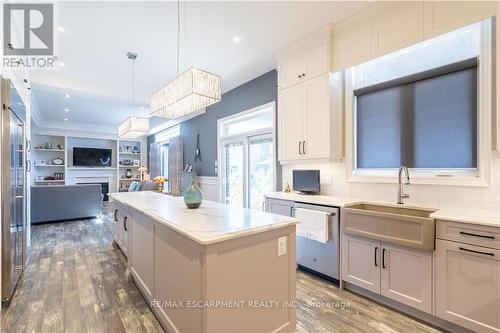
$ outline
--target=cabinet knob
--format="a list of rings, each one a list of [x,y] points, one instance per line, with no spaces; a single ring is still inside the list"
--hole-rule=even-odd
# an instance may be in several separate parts
[[[298,75],[298,78],[301,78],[302,76],[303,75]]]
[[[304,73],[303,72],[302,77],[305,77],[307,75]]]

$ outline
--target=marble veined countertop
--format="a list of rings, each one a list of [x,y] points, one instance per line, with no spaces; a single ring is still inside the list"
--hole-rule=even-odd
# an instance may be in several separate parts
[[[496,210],[457,208],[441,208],[430,215],[431,218],[456,222],[468,223],[488,226],[499,227],[500,229],[500,211]],[[298,202],[322,205],[328,206],[341,207],[358,202],[366,202],[366,200],[361,200],[354,198],[320,195],[301,195],[296,193],[272,192],[265,195],[266,197],[271,198]],[[387,204],[394,205],[394,202],[374,201],[370,200],[371,203]],[[421,208],[435,208],[422,206]]]
[[[260,233],[293,225],[300,223],[297,219],[259,211],[226,205],[209,201],[204,201],[199,209],[188,209],[185,205],[182,197],[176,197],[149,191],[134,192],[110,193],[109,197],[123,204],[140,211],[154,220],[163,224],[173,229],[191,239],[203,245],[212,244],[253,234]]]

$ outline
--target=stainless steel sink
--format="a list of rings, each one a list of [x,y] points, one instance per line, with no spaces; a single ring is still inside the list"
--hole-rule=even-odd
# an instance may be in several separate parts
[[[360,202],[345,206],[342,210],[342,221],[341,226],[344,233],[356,235],[379,240],[404,246],[424,250],[434,250],[435,236],[435,221],[428,216],[437,210],[431,209],[378,204],[364,202]]]

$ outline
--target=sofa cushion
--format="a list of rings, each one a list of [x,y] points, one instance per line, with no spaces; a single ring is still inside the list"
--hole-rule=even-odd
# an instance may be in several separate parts
[[[34,223],[64,220],[98,216],[101,214],[103,196],[101,192],[101,185],[97,184],[81,184],[83,185],[53,186],[37,186],[31,187],[31,222]]]
[[[128,191],[131,192],[139,191],[141,188],[141,182],[137,181],[133,181],[130,185]]]

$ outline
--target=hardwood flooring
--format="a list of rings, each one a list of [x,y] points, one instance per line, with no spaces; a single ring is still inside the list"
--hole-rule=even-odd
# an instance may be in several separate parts
[[[101,218],[80,220],[32,226],[32,245],[28,252],[27,268],[9,308],[2,310],[0,332],[101,332],[105,333],[124,332],[163,332],[159,324],[130,278],[126,268],[126,263],[120,252],[112,246],[112,213],[107,207]],[[421,323],[348,291],[340,291],[335,285],[303,272],[298,272],[297,287],[297,299],[300,306],[297,310],[298,332],[354,332],[381,333],[440,332]]]

